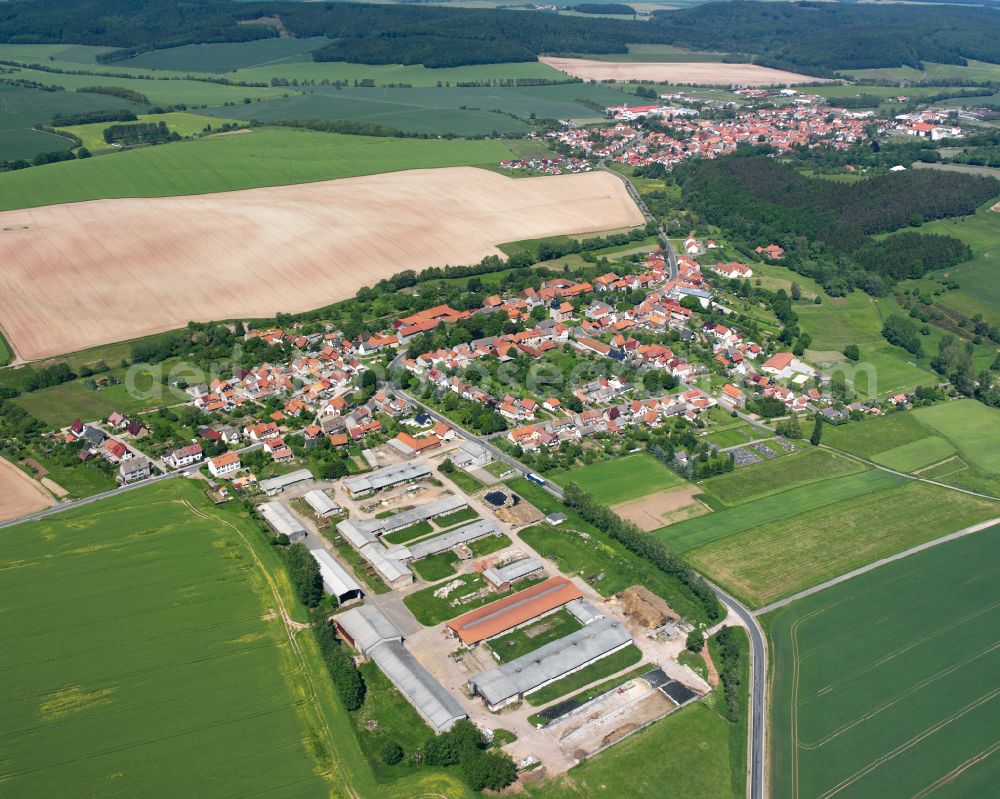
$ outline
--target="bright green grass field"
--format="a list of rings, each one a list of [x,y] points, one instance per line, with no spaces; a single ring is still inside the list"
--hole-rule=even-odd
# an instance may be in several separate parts
[[[647,453],[642,452],[589,465],[566,471],[555,472],[547,476],[562,487],[574,482],[584,491],[592,495],[597,502],[603,504],[615,504],[638,498],[659,491],[677,487],[686,484],[683,479]]]
[[[4,712],[0,716],[4,793],[23,797],[136,795],[170,797],[190,793],[233,797],[263,792],[270,796],[325,795],[328,791],[307,741],[311,727],[299,654],[291,646],[262,569],[238,531],[196,514],[181,498],[206,508],[195,487],[175,481],[5,531],[0,592]]]
[[[242,134],[213,136],[193,141],[184,141],[105,156],[0,174],[0,210],[103,198],[172,196],[236,190],[266,186],[285,185],[416,168],[494,164],[510,155],[501,141],[418,140],[339,135],[286,128],[265,128]]]
[[[989,210],[992,202],[979,208],[974,216],[930,222],[919,228],[920,232],[955,236],[970,246],[973,254],[972,259],[942,272],[935,273],[935,277],[947,277],[956,281],[960,287],[935,299],[938,303],[971,317],[979,313],[992,324],[1000,324],[1000,240],[1000,213]]]
[[[988,473],[1000,475],[1000,410],[988,407],[972,399],[961,399],[896,413],[858,423],[825,427],[823,444],[905,471],[933,463],[957,451],[965,461]],[[921,445],[926,448],[926,456],[920,449]]]
[[[945,488],[915,481],[902,485],[831,504],[727,537],[687,553],[689,560],[700,570],[744,599],[752,606],[758,607],[895,553],[978,522],[1000,516],[1000,504]]]
[[[863,421],[837,425],[825,425],[823,433],[823,444],[846,451],[852,454],[868,459],[893,448],[919,441],[930,433],[925,426],[920,423],[916,415],[910,412],[894,412],[881,417],[867,418]]]
[[[115,411],[128,415],[159,406],[173,405],[190,400],[189,396],[172,388],[163,387],[153,382],[153,372],[160,374],[158,367],[152,367],[152,371],[137,366],[133,386],[141,393],[135,394],[129,392],[125,381],[96,390],[86,388],[84,380],[77,380],[22,395],[13,400],[52,429],[66,427],[76,419],[87,421],[103,421]],[[115,374],[123,376],[122,370],[116,370]],[[155,387],[159,390],[154,393],[149,390]]]
[[[203,135],[207,125],[217,129],[227,123],[240,123],[244,120],[220,118],[185,112],[172,112],[165,114],[137,114],[139,122],[165,123],[171,132],[175,132],[184,137],[195,135]],[[116,150],[104,140],[103,132],[111,125],[116,123],[103,122],[64,127],[59,129],[75,134],[83,140],[83,145],[93,153]]]
[[[703,703],[696,702],[672,714],[570,770],[566,776],[553,783],[527,784],[525,793],[532,799],[585,799],[627,797],[631,799],[659,799],[667,794],[664,786],[669,786],[671,795],[709,799],[736,799],[745,795],[745,791],[734,791],[729,750],[730,724]]]
[[[998,722],[997,675],[1000,671],[1000,607],[989,587],[1000,583],[1000,526],[892,563],[781,609],[763,618],[772,644],[771,761],[771,795],[776,798],[830,796],[844,797],[984,796],[994,793],[1000,778],[1000,760],[995,756]]]
[[[677,550],[685,552],[751,529],[768,525],[791,516],[810,512],[831,504],[900,484],[906,479],[883,471],[873,470],[834,479],[830,479],[791,489],[693,519],[676,523],[658,530],[652,533]]]
[[[984,471],[996,474],[1000,472],[1000,410],[988,407],[972,399],[961,400],[915,409],[913,413],[919,421],[954,443],[964,458]]]
[[[936,463],[954,455],[955,449],[949,441],[937,436],[931,436],[920,440],[889,449],[873,457],[875,462],[892,469],[905,472],[912,472],[923,467]]]
[[[737,469],[732,472],[705,480],[702,484],[705,490],[728,505],[735,505],[784,491],[795,487],[865,471],[867,467],[851,459],[836,455],[826,450],[811,448],[783,457]]]

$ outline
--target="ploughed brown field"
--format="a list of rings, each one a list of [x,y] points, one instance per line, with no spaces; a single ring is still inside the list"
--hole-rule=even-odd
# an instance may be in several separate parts
[[[616,62],[554,57],[539,57],[540,61],[556,69],[585,80],[614,81],[624,81],[639,80],[688,84],[721,85],[782,85],[817,81],[821,79],[791,72],[750,64],[704,62]]]
[[[10,462],[0,458],[0,522],[16,518],[45,509],[54,504],[51,498],[36,482]]]
[[[298,185],[185,197],[101,200],[0,213],[0,263],[3,267],[0,295],[0,325],[21,359],[32,360],[173,329],[194,321],[273,316],[277,312],[298,312],[354,296],[358,289],[409,268],[477,263],[503,242],[630,227],[645,221],[618,178],[604,172],[516,179],[480,169],[461,167],[408,171]]]

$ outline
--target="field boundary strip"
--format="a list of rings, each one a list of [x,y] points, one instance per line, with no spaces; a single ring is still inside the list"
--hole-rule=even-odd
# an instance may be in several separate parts
[[[1000,497],[955,486],[935,480],[896,470],[843,450],[823,444],[818,445],[830,451],[864,463],[870,466],[908,479],[918,481],[989,500],[1000,502]]]
[[[327,738],[329,756],[331,763],[335,762],[342,778],[346,773],[336,753],[335,739],[320,705],[320,699],[308,664],[296,638],[296,633],[309,627],[291,620],[273,577],[262,561],[244,532],[236,525],[229,521],[197,509],[186,499],[176,500],[197,517],[225,525],[236,533],[250,552],[255,564],[264,577],[281,616],[284,628],[291,647],[299,661],[308,687],[308,699]],[[343,784],[349,795],[355,799],[361,799],[348,780],[344,780]],[[324,776],[333,776],[329,768],[320,773]]]
[[[1000,523],[1000,517],[995,517],[948,534],[887,557],[883,558],[780,600],[765,605],[751,613],[755,616],[761,616],[826,589],[876,569],[891,562],[903,559],[941,544],[976,533]]]

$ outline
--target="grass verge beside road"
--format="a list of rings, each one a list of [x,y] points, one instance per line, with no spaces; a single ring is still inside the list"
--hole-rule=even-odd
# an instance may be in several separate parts
[[[696,567],[755,608],[867,564],[975,523],[1000,515],[1000,504],[922,482],[909,481],[905,484],[838,502],[733,535],[692,551],[688,555]]]

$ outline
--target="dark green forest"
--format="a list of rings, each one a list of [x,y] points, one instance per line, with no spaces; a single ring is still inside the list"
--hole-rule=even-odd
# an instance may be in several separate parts
[[[754,148],[717,160],[691,162],[675,172],[675,179],[681,184],[683,205],[741,240],[746,250],[776,242],[787,250],[786,265],[816,278],[830,293],[842,294],[857,286],[877,295],[885,293],[896,280],[919,277],[930,270],[956,264],[969,257],[968,247],[953,237],[905,232],[877,240],[871,237],[935,219],[973,214],[979,205],[1000,193],[1000,182],[992,178],[934,170],[910,170],[884,173],[853,183],[806,177],[791,166],[773,159],[766,148]]]
[[[317,60],[347,60],[362,63],[419,63],[435,66],[534,60],[539,53],[625,53],[627,43],[666,43],[701,49],[753,54],[759,63],[825,76],[839,69],[918,65],[923,61],[963,64],[968,58],[1000,63],[1000,10],[987,7],[888,4],[720,2],[677,11],[657,11],[649,22],[499,10],[448,8],[413,4],[371,5],[350,3],[250,2],[159,0],[25,0],[0,5],[0,42],[80,43],[120,48],[104,60],[117,60],[145,50],[205,42],[244,41],[278,36],[276,29],[252,21],[276,14],[295,36],[325,36],[339,40],[316,52]]]

